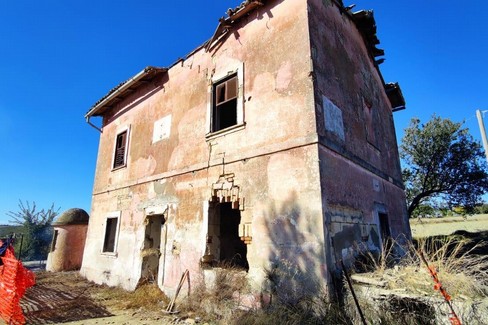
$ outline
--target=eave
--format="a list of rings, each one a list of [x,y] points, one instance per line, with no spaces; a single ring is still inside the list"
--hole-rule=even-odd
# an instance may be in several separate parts
[[[93,105],[89,111],[84,115],[88,122],[89,117],[97,116],[101,116],[108,110],[112,108],[143,85],[154,79],[155,77],[167,72],[167,68],[164,68],[148,66],[131,78],[121,83],[112,89],[103,97]]]
[[[376,22],[374,18],[374,14],[372,10],[360,10],[362,11],[355,12],[351,14],[351,18],[362,35],[367,47],[369,52],[373,58],[373,59],[379,56],[383,56],[385,54],[383,49],[379,49],[375,46],[380,43],[378,38],[376,34],[377,31]]]

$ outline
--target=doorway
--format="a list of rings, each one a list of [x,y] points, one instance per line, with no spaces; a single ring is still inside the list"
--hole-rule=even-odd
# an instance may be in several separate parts
[[[161,254],[162,232],[162,228],[165,222],[164,214],[160,214],[158,215],[152,215],[147,217],[145,221],[146,225],[145,230],[143,250],[141,254],[142,258],[142,264],[141,281],[152,283],[157,283],[159,272],[160,258]]]
[[[391,234],[389,224],[388,215],[385,213],[378,213],[380,229],[382,240],[385,241],[389,240],[391,238]]]

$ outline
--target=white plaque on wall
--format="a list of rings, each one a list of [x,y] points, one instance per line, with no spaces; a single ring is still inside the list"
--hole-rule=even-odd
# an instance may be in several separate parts
[[[153,143],[157,142],[161,140],[169,138],[171,129],[171,115],[162,118],[154,122],[153,137]]]

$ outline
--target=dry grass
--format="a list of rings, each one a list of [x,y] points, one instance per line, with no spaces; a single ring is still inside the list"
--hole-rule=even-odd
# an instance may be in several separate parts
[[[394,242],[389,240],[383,244],[383,249],[379,252],[373,252],[362,246],[356,246],[356,251],[359,253],[356,257],[354,268],[357,272],[361,273],[368,272],[374,272],[376,276],[381,276],[397,262],[400,258],[397,253],[398,245]]]
[[[437,320],[436,315],[442,298],[439,293],[433,290],[434,283],[426,267],[418,256],[421,250],[432,265],[436,268],[441,282],[454,299],[460,296],[476,299],[488,296],[487,286],[488,278],[488,256],[472,254],[484,243],[473,244],[470,240],[460,237],[444,237],[421,241],[415,247],[412,243],[401,249],[406,254],[399,263],[398,243],[386,243],[382,254],[365,253],[362,267],[369,270],[371,276],[388,282],[386,289],[403,292],[404,297],[392,295],[373,300],[370,296],[359,294],[361,307],[369,324],[436,324]],[[350,294],[346,289],[345,303],[330,302],[324,289],[320,289],[311,294],[299,284],[306,282],[305,276],[288,264],[282,263],[267,270],[268,290],[272,295],[271,303],[260,309],[242,310],[240,297],[248,294],[246,274],[232,269],[221,269],[217,272],[214,286],[210,290],[201,285],[195,289],[188,304],[182,309],[189,316],[198,316],[205,320],[219,324],[277,324],[284,325],[307,324],[360,324],[360,318]],[[479,310],[471,315],[471,320],[479,316]]]
[[[410,223],[412,234],[414,238],[425,238],[442,235],[450,235],[459,230],[474,232],[488,231],[488,217],[487,213],[482,215],[475,215],[464,218],[462,216],[435,218],[423,218],[419,219],[415,218],[410,219]]]
[[[288,280],[296,280],[297,274],[290,269],[282,270],[272,269],[271,274],[273,283],[271,287],[275,286],[274,297],[271,304],[262,305],[263,308],[251,308],[243,303],[245,299],[253,296],[248,285],[247,272],[232,268],[217,268],[215,272],[215,280],[212,286],[207,283],[207,287],[202,283],[193,288],[189,299],[184,299],[178,307],[180,311],[180,320],[189,317],[198,317],[208,322],[227,325],[232,324],[246,325],[273,324],[287,325],[328,324],[350,324],[344,314],[337,304],[327,303],[325,292],[311,296],[298,286],[289,286],[288,290],[282,290],[285,283],[289,283],[285,277],[291,276]]]
[[[120,288],[102,287],[98,294],[99,295],[99,299],[105,301],[105,305],[119,309],[143,309],[149,311],[160,311],[165,308],[169,302],[169,300],[159,288],[156,284],[144,284],[132,292],[126,291]]]
[[[472,253],[486,246],[485,242],[474,243],[469,239],[459,236],[445,236],[419,240],[415,245],[410,243],[406,249],[407,253],[396,267],[389,267],[392,260],[396,260],[396,256],[392,256],[392,250],[385,250],[379,257],[368,252],[363,255],[363,262],[360,268],[372,271],[371,276],[387,281],[389,289],[403,289],[408,292],[433,295],[434,297],[439,294],[432,289],[434,283],[426,265],[421,261],[420,252],[425,256],[429,264],[435,268],[441,282],[453,297],[461,295],[472,298],[488,297],[488,256]]]
[[[437,324],[436,313],[441,319],[447,318],[448,309],[439,291],[434,290],[434,282],[427,267],[420,257],[420,252],[424,255],[429,264],[436,272],[441,283],[463,314],[464,323],[476,324],[488,311],[484,303],[488,301],[488,255],[484,254],[487,248],[486,242],[480,241],[476,242],[461,236],[442,236],[419,240],[415,245],[411,243],[403,249],[407,253],[399,263],[393,267],[388,267],[389,261],[397,259],[392,252],[387,250],[378,256],[368,253],[364,254],[363,269],[369,267],[370,272],[367,276],[386,282],[386,288],[377,289],[362,289],[360,304],[369,322],[385,324]],[[357,322],[359,318],[349,297],[348,301],[351,318]],[[473,308],[474,305],[482,307]]]
[[[230,268],[215,268],[215,279],[213,284],[208,283],[206,284],[202,282],[192,287],[190,297],[183,300],[177,308],[180,312],[182,318],[197,316],[208,321],[224,324],[231,324],[236,312],[241,306],[241,298],[249,293],[247,278],[247,273],[239,269]]]
[[[487,242],[482,242],[474,243],[469,239],[464,238],[460,236],[450,236],[448,237],[432,238],[428,240],[420,240],[418,243],[418,251],[422,251],[429,264],[434,266],[445,287],[453,294],[462,294],[469,297],[488,297],[488,256],[475,254],[473,252],[481,248],[486,247]]]

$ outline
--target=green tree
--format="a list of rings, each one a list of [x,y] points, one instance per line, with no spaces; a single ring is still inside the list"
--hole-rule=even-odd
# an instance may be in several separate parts
[[[436,214],[436,210],[431,205],[423,203],[424,204],[419,204],[419,206],[413,212],[411,216],[414,217],[424,217],[433,216]]]
[[[19,199],[19,211],[15,212],[10,211],[6,214],[11,218],[10,222],[14,224],[22,227],[22,231],[24,235],[23,240],[22,256],[27,260],[46,260],[49,249],[49,245],[51,240],[52,234],[51,224],[59,212],[59,207],[56,211],[53,203],[48,210],[43,209],[38,212],[35,201],[31,204],[27,201],[24,203]]]
[[[464,207],[466,212],[472,212],[474,208],[488,188],[488,175],[486,171],[486,164],[485,157],[480,144],[472,138],[467,128],[463,128],[463,123],[458,123],[434,115],[426,124],[421,124],[419,119],[412,119],[409,126],[405,131],[400,148],[400,155],[404,168],[402,172],[405,185],[408,209],[408,215],[412,216],[414,211],[422,203],[432,199],[445,201],[450,208],[457,206]]]
[[[475,212],[479,214],[488,214],[488,204],[486,203],[484,203],[476,207]]]

